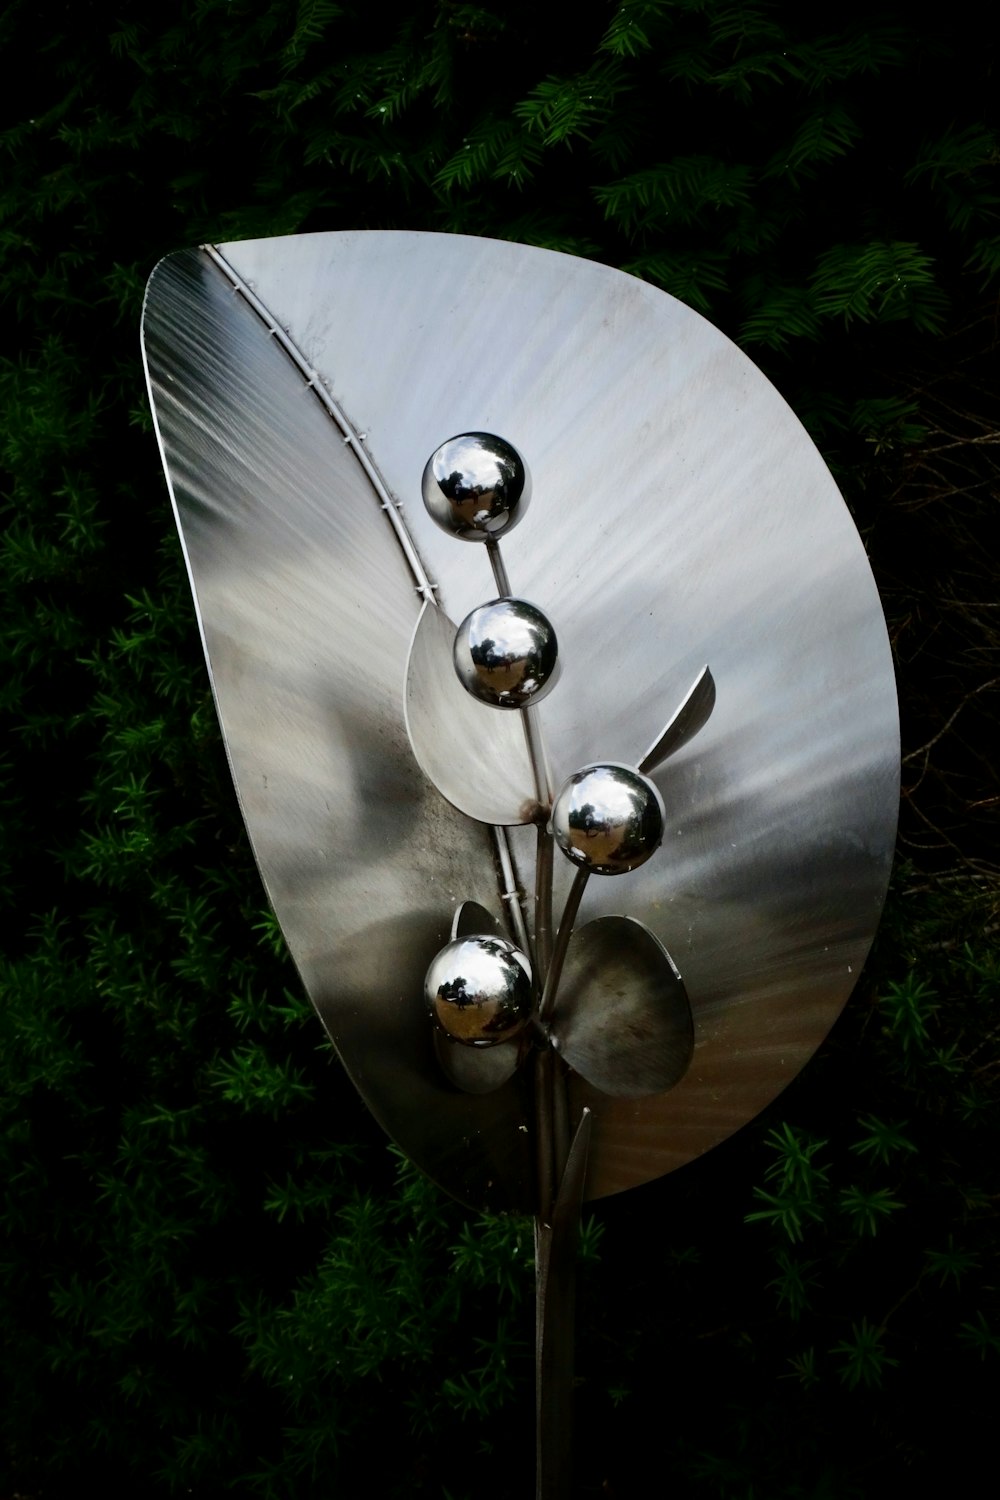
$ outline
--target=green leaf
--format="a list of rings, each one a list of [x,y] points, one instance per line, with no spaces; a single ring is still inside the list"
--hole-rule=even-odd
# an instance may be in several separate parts
[[[884,1329],[870,1324],[865,1317],[860,1322],[852,1324],[851,1334],[849,1338],[833,1346],[831,1353],[842,1358],[839,1373],[842,1381],[852,1388],[862,1385],[869,1387],[879,1387],[888,1368],[899,1366],[899,1360],[888,1355],[884,1346]]]
[[[860,1184],[854,1184],[840,1191],[839,1200],[842,1211],[852,1220],[853,1228],[858,1235],[876,1235],[881,1222],[904,1205],[892,1196],[888,1188],[867,1188]]]
[[[977,1310],[975,1321],[965,1322],[961,1325],[959,1337],[977,1353],[982,1361],[989,1356],[1000,1354],[1000,1334],[994,1331],[981,1310]]]
[[[551,77],[536,85],[525,100],[514,106],[514,116],[542,138],[546,145],[567,144],[576,139],[587,142],[597,129],[609,119],[621,94],[631,86],[620,62],[609,60],[598,60],[584,73],[570,79]]]
[[[879,1162],[886,1163],[899,1153],[916,1153],[918,1148],[903,1132],[908,1121],[892,1123],[882,1121],[874,1116],[861,1116],[858,1123],[867,1133],[850,1147],[853,1152]]]
[[[615,182],[595,188],[594,195],[606,217],[632,232],[656,226],[661,231],[672,222],[688,225],[702,222],[708,214],[714,218],[721,209],[746,206],[750,200],[752,173],[747,166],[729,164],[708,155],[682,157],[631,173]]]
[[[816,1263],[800,1259],[785,1249],[779,1249],[777,1258],[780,1269],[779,1274],[767,1284],[776,1291],[779,1303],[796,1322],[810,1306],[810,1291],[818,1285],[818,1277],[812,1274]]]
[[[935,991],[926,980],[918,978],[913,970],[902,980],[888,983],[879,999],[879,1007],[886,1018],[886,1029],[902,1049],[905,1059],[909,1060],[928,1049],[930,1036],[929,1026],[939,1008]]]
[[[818,311],[823,316],[842,317],[846,326],[856,319],[865,322],[886,322],[909,321],[922,332],[933,333],[940,330],[949,301],[936,282],[933,258],[922,251],[918,243],[906,241],[871,241],[866,244],[836,245],[820,257],[811,282]]]
[[[953,1235],[949,1233],[946,1249],[937,1251],[928,1249],[925,1253],[928,1273],[936,1275],[942,1287],[950,1281],[958,1288],[968,1273],[979,1265],[979,1257],[972,1252],[955,1248]]]

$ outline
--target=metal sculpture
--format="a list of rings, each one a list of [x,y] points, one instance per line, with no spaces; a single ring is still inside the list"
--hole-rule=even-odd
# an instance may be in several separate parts
[[[659,1176],[706,1150],[756,1113],[803,1066],[849,995],[874,933],[889,873],[898,789],[898,724],[885,624],[860,542],[831,478],[791,411],[738,350],[688,308],[617,271],[526,247],[434,235],[345,233],[205,248],[168,257],[150,279],[142,334],[151,398],[238,793],[268,892],[306,985],[352,1076],[383,1125],[423,1168],[469,1205],[535,1213],[538,1286],[539,1497],[567,1494],[572,1343],[572,1242],[582,1202]]]

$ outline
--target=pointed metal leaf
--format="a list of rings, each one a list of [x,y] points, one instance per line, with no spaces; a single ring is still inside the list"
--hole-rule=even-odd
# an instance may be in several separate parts
[[[676,712],[638,763],[638,769],[648,775],[666,759],[677,752],[700,732],[712,714],[716,700],[715,682],[707,664],[702,670]]]

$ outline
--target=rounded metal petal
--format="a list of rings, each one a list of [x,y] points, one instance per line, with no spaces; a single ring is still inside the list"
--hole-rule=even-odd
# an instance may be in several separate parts
[[[429,603],[423,609],[414,632],[406,668],[405,707],[406,727],[414,755],[423,772],[448,801],[472,818],[492,825],[511,826],[533,821],[537,813],[533,774],[523,729],[518,717],[492,714],[465,691],[456,677],[453,660],[455,627],[441,609]]]
[[[463,540],[483,542],[496,539],[516,525],[526,512],[531,490],[530,479],[524,460],[515,448],[504,438],[486,432],[469,432],[450,438],[434,451],[424,469],[421,488],[426,510],[439,527]]]
[[[690,1065],[694,1042],[693,1017],[684,984],[666,949],[642,923],[628,917],[606,916],[587,923],[572,936],[550,1028],[552,1044],[577,1074],[603,1093],[620,1098],[638,1098],[665,1093],[680,1081]]]
[[[541,701],[555,685],[557,679],[558,645],[554,628],[542,611],[526,600],[502,598],[477,607],[464,619],[455,636],[453,658],[458,679],[467,692],[479,702],[498,708],[521,708]]]
[[[626,873],[644,864],[662,843],[665,821],[664,803],[656,786],[636,769],[613,763],[603,763],[584,768],[570,776],[558,794],[552,810],[552,829],[559,847],[571,861],[592,873],[610,875]]]
[[[433,1031],[434,1052],[443,1073],[454,1086],[465,1094],[484,1095],[495,1092],[513,1077],[521,1061],[521,1046],[519,1037],[488,1047],[470,1047],[450,1038],[435,1027]]]

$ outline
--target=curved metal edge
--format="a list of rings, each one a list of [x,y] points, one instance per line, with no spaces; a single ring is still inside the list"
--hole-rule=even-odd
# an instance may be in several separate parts
[[[709,720],[716,703],[716,687],[710,668],[705,665],[674,715],[657,738],[638,762],[638,769],[647,775],[696,736]]]
[[[667,950],[644,924],[630,917],[609,916],[595,919],[573,932],[549,1029],[553,1046],[576,1073],[601,1092],[623,1100],[663,1094],[676,1085],[690,1066],[694,1045],[693,1017],[685,986]]]

